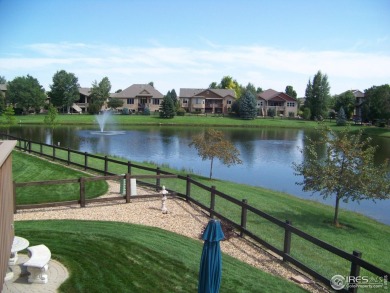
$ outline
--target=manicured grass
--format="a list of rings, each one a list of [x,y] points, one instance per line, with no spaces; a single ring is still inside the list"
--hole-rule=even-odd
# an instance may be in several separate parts
[[[77,179],[81,177],[90,177],[90,175],[65,167],[62,165],[49,163],[40,159],[23,153],[14,151],[13,154],[13,178],[15,182],[21,182],[44,181],[64,179]],[[32,204],[36,203],[75,200],[80,199],[80,185],[77,183],[68,183],[66,184],[61,184],[40,186],[22,187],[17,188],[16,193],[17,194],[16,201],[17,204]],[[86,182],[86,198],[93,198],[105,194],[109,188],[105,181]]]
[[[170,292],[197,292],[197,288],[199,265],[203,242],[191,239],[169,232],[160,229],[123,223],[87,221],[52,221],[26,221],[16,222],[15,230],[18,236],[26,237],[30,242],[30,246],[43,243],[49,247],[52,253],[52,258],[56,259],[65,265],[70,272],[70,278],[60,288],[60,292],[148,292],[153,293]],[[278,277],[267,274],[227,255],[223,254],[223,272],[220,292],[306,292],[295,284]]]
[[[240,200],[245,199],[253,206],[283,221],[288,220],[292,221],[293,225],[307,233],[350,253],[354,250],[362,251],[364,259],[385,270],[390,271],[390,258],[386,257],[390,254],[390,246],[384,245],[390,241],[390,226],[382,224],[364,216],[356,213],[344,210],[340,210],[340,222],[344,225],[341,229],[331,225],[334,209],[330,206],[324,205],[313,201],[305,200],[283,193],[256,187],[219,180],[212,180],[196,175],[191,175],[192,178],[208,186],[214,185],[219,190]],[[293,235],[291,252],[293,256],[329,278],[336,274],[348,274],[350,267],[349,263]],[[248,219],[247,228],[255,234],[280,249],[283,247],[284,230],[248,211]],[[237,223],[240,223],[240,208],[216,196],[216,210]],[[177,179],[162,179],[160,183],[168,188],[184,194],[186,193],[186,186],[185,181]],[[210,193],[192,184],[190,195],[207,206],[210,204]],[[118,174],[127,173],[127,167],[109,163],[109,171]],[[90,157],[88,164],[96,168],[102,168],[102,161]],[[132,175],[149,174],[153,173],[132,167]],[[163,170],[186,175],[186,173],[164,167]],[[58,152],[58,156],[66,157],[66,153]],[[144,166],[155,167],[151,164],[143,163]],[[82,164],[82,156],[79,160]],[[151,183],[156,181],[151,179]]]
[[[169,125],[173,126],[177,125],[190,126],[207,126],[230,127],[267,127],[290,128],[314,128],[318,126],[318,122],[284,118],[277,117],[273,118],[259,118],[252,120],[243,120],[233,116],[218,116],[210,114],[206,116],[176,116],[172,119],[161,119],[158,115],[154,114],[149,116],[139,115],[113,115],[109,123],[123,125]],[[62,114],[57,117],[56,123],[62,125],[97,125],[95,115],[81,114]],[[370,126],[362,126],[354,125],[351,121],[352,130],[363,129],[367,135],[374,135],[390,137],[390,129]],[[15,116],[17,123],[26,124],[44,124],[44,119],[45,115],[27,115]],[[326,120],[323,122],[336,130],[341,128],[336,126],[336,120]]]

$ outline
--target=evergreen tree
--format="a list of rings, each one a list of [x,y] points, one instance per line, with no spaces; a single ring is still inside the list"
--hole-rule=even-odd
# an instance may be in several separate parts
[[[9,105],[5,110],[3,114],[5,118],[6,122],[6,125],[10,126],[14,124],[15,124],[15,113],[14,109],[12,105]]]
[[[48,110],[47,114],[44,119],[44,123],[50,125],[52,127],[54,126],[56,118],[57,118],[58,112],[56,108],[51,104],[49,104]]]
[[[337,126],[345,126],[347,123],[347,121],[344,109],[342,108],[344,107],[340,107],[338,114],[337,121],[336,120]]]
[[[174,103],[172,100],[170,91],[168,91],[167,95],[165,95],[162,102],[160,106],[160,117],[163,118],[172,118],[174,117],[176,112],[175,109]]]
[[[295,90],[294,90],[292,86],[288,85],[287,87],[286,85],[285,93],[291,97],[295,98],[295,99],[297,98],[297,94]]]
[[[239,114],[240,118],[245,119],[253,119],[256,117],[257,113],[257,102],[256,98],[252,93],[251,91],[245,91],[244,95],[240,98],[239,110]]]
[[[326,74],[324,76],[319,70],[314,77],[312,83],[309,79],[306,89],[305,94],[306,99],[305,102],[305,107],[308,107],[311,111],[311,119],[316,119],[320,120],[327,116],[326,115],[330,98],[330,87],[328,83],[328,78]]]

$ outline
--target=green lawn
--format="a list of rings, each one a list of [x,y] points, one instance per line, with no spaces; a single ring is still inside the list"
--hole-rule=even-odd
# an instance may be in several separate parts
[[[58,220],[57,221],[21,221],[15,223],[15,230],[18,236],[25,237],[30,241],[30,245],[45,244],[51,250],[52,258],[58,260],[66,266],[70,272],[70,277],[60,288],[59,292],[86,292],[90,293],[113,292],[147,292],[151,293],[197,292],[197,288],[199,265],[202,248],[202,242],[156,228],[122,223],[109,222]],[[306,292],[295,284],[284,279],[270,275],[235,259],[223,253],[223,272],[220,292]]]
[[[362,251],[364,259],[385,270],[390,271],[390,258],[386,257],[390,254],[390,246],[385,244],[390,241],[390,226],[382,224],[360,214],[344,210],[340,210],[340,221],[344,227],[338,228],[331,225],[334,210],[332,206],[324,205],[313,201],[305,200],[283,193],[256,187],[219,180],[212,180],[196,175],[190,175],[196,180],[208,186],[215,185],[217,189],[240,200],[245,199],[253,206],[283,221],[290,220],[294,225],[307,233],[350,253],[354,250]],[[312,244],[293,235],[291,254],[295,257],[330,279],[335,274],[347,275],[351,264],[330,253],[326,253]],[[248,211],[248,229],[278,248],[283,249],[284,230]],[[240,224],[240,208],[216,196],[216,210]],[[162,179],[160,183],[168,188],[185,194],[186,186],[184,180],[174,179]],[[210,193],[192,185],[190,195],[206,205],[210,204]],[[118,174],[127,173],[127,167],[109,163],[109,171]],[[98,168],[102,168],[102,162],[90,157],[89,165]],[[153,173],[132,167],[132,175]],[[163,170],[186,175],[186,173],[164,167]],[[57,154],[65,158],[68,154],[57,151]],[[143,166],[156,167],[144,162]],[[14,164],[18,162],[18,156],[15,156]],[[156,181],[151,179],[151,183]]]
[[[236,117],[211,115],[203,116],[190,115],[186,116],[176,116],[171,119],[164,119],[155,114],[150,116],[138,115],[113,115],[110,123],[122,125],[175,125],[198,126],[253,127],[267,127],[290,128],[314,128],[318,126],[318,122],[284,118],[259,118],[252,120],[243,120]],[[83,114],[59,114],[56,121],[60,125],[88,125],[97,124],[96,119],[93,115]],[[27,115],[15,116],[16,123],[25,124],[43,124],[45,115]],[[364,129],[365,133],[369,135],[377,135],[390,137],[390,129],[377,127],[359,126],[354,125],[352,129]],[[333,128],[337,129],[335,120],[330,121],[326,120],[323,122]],[[0,121],[5,118],[0,117]]]
[[[43,181],[63,179],[77,179],[81,177],[89,177],[90,175],[66,167],[62,165],[49,163],[41,159],[19,152],[13,151],[13,178],[15,182],[22,182]],[[61,184],[40,186],[22,187],[17,188],[16,193],[17,193],[16,204],[32,204],[37,203],[63,201],[76,200],[80,198],[80,187],[79,183],[69,183],[65,184]],[[93,198],[105,194],[109,188],[105,181],[86,182],[86,198]]]

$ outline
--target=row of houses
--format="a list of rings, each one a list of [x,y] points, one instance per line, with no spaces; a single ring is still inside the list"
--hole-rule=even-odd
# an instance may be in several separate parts
[[[186,112],[203,114],[207,113],[220,114],[227,114],[231,112],[233,103],[236,99],[235,91],[231,89],[207,89],[181,88],[179,93],[178,100],[179,104]],[[134,84],[119,93],[110,94],[110,97],[119,99],[123,101],[123,106],[117,109],[121,111],[125,108],[132,112],[142,112],[147,107],[152,112],[158,112],[163,99],[164,95],[152,86],[148,84]],[[257,106],[259,110],[259,115],[266,116],[269,109],[273,109],[276,115],[292,115],[296,116],[298,112],[298,103],[296,99],[282,92],[269,89],[257,95]],[[88,112],[88,103],[90,99],[90,88],[79,88],[80,96],[80,100],[74,104],[83,112]]]

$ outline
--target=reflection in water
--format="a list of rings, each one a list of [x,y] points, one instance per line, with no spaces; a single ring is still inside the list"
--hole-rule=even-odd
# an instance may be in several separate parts
[[[198,156],[196,150],[188,147],[193,136],[206,129],[202,127],[130,127],[120,129],[124,134],[107,136],[92,134],[97,128],[87,127],[76,127],[68,126],[51,129],[35,126],[17,127],[10,128],[11,135],[27,138],[31,140],[57,144],[84,152],[112,155],[119,156],[131,161],[140,162],[148,161],[158,164],[166,164],[179,170],[185,169],[208,177],[209,167],[209,161],[202,161]],[[226,137],[234,143],[241,153],[242,165],[235,165],[228,168],[217,160],[214,165],[214,177],[286,192],[301,197],[333,205],[333,197],[323,201],[321,197],[316,195],[312,197],[301,190],[301,186],[295,184],[303,179],[295,176],[292,166],[292,162],[300,163],[303,159],[303,155],[299,150],[303,148],[308,136],[315,140],[316,135],[314,131],[292,129],[218,128],[225,133]],[[390,225],[390,200],[386,201],[380,201],[376,204],[370,201],[363,201],[359,204],[351,202],[346,206],[343,202],[342,207],[357,211],[377,219]],[[372,141],[379,146],[375,159],[377,163],[383,162],[385,158],[390,158],[390,139],[377,137]],[[119,129],[105,129],[109,131]]]

